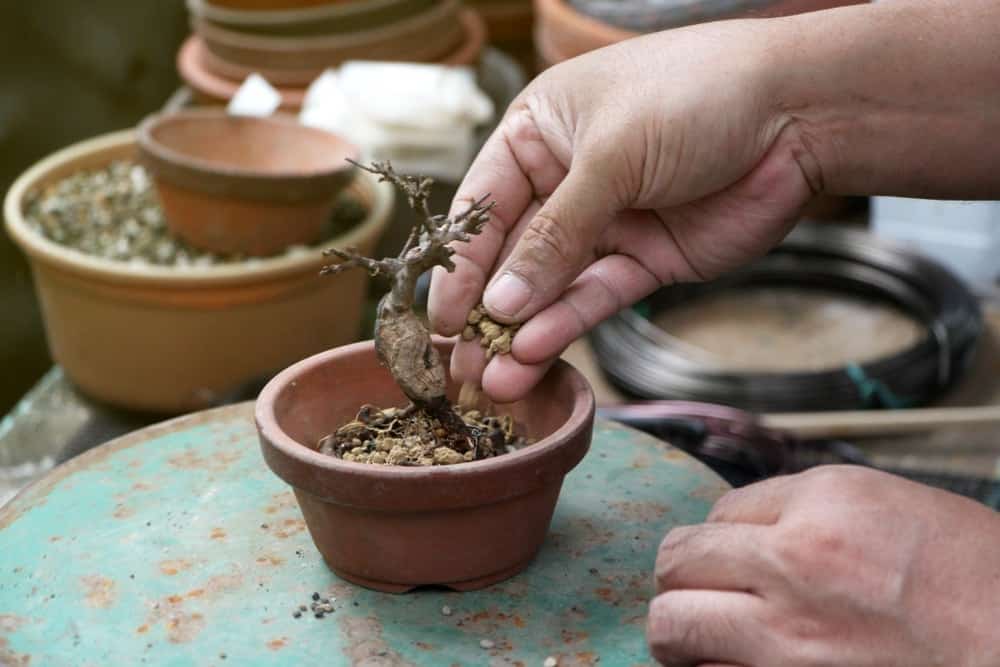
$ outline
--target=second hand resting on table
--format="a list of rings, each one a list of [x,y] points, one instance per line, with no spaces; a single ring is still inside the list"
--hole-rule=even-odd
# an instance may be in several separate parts
[[[475,341],[457,344],[451,370],[459,381],[478,382],[495,401],[517,400],[537,382],[566,346],[600,321],[666,284],[709,279],[744,264],[779,243],[815,193],[997,199],[1000,191],[1000,91],[1000,4],[990,0],[896,0],[786,18],[708,24],[641,37],[568,61],[541,74],[514,102],[461,184],[455,207],[486,191],[500,204],[486,230],[471,243],[456,245],[454,274],[435,273],[429,299],[431,322],[441,334],[457,335],[479,294],[495,320],[522,324],[510,353],[487,362]],[[658,594],[651,606],[647,636],[654,656],[666,665],[840,666],[1000,665],[1000,518],[970,501],[868,470],[834,467],[765,482],[730,493],[719,502],[706,524],[672,530],[664,542],[657,565]]]

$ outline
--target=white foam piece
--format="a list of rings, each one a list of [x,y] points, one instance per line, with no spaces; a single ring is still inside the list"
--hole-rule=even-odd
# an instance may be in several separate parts
[[[299,117],[301,123],[341,135],[361,148],[364,159],[390,160],[401,173],[419,173],[450,181],[460,181],[473,157],[476,125],[490,120],[494,112],[493,103],[477,86],[472,69],[419,64],[352,61],[335,70],[327,70],[311,84],[307,90]]]
[[[339,70],[338,85],[348,100],[364,114],[378,122],[401,126],[420,127],[441,127],[457,122],[485,123],[494,116],[493,102],[477,86],[472,68],[422,64],[351,61],[343,64]]]
[[[266,117],[274,113],[281,105],[281,94],[259,74],[253,73],[246,78],[227,106],[227,112],[232,115]]]

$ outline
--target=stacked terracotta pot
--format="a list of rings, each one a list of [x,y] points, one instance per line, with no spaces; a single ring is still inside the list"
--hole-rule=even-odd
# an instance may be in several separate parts
[[[472,8],[480,14],[486,23],[491,45],[510,55],[529,73],[533,73],[537,65],[533,39],[534,9],[531,0],[464,0],[466,6]]]
[[[863,4],[869,0],[613,0],[612,0],[534,0],[536,13],[535,42],[541,69],[582,54],[641,34],[708,21],[745,17],[763,17],[788,15],[852,4]]]
[[[325,70],[351,60],[373,60],[470,65],[477,63],[486,39],[485,23],[476,11],[461,6],[461,0],[188,0],[194,34],[184,43],[178,56],[178,67],[182,77],[204,102],[224,102],[231,98],[246,77],[257,72],[280,90],[283,109],[300,108],[307,86]]]

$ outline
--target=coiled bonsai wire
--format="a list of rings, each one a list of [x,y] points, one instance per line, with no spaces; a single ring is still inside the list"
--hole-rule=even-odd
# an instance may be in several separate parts
[[[713,291],[745,286],[813,287],[887,301],[917,319],[928,330],[925,337],[900,352],[868,362],[828,370],[801,372],[737,372],[710,366],[689,356],[681,345],[633,309],[625,310],[596,327],[590,338],[599,365],[611,382],[626,394],[639,399],[689,400],[723,404],[753,411],[792,411],[906,407],[925,404],[938,396],[966,371],[984,327],[979,302],[966,286],[943,266],[903,247],[859,231],[820,225],[802,225],[772,252],[746,268],[711,283],[677,285],[661,289],[645,302],[652,314]]]

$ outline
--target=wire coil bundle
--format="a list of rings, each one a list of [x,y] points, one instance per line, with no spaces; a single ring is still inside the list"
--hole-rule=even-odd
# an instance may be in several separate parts
[[[678,285],[662,289],[646,301],[654,313],[717,290],[756,285],[813,287],[890,302],[920,321],[929,334],[900,352],[870,362],[814,372],[737,372],[710,366],[687,355],[683,347],[635,310],[625,310],[598,326],[590,336],[599,365],[614,385],[632,396],[644,399],[691,400],[729,405],[755,411],[783,411],[853,409],[876,407],[904,407],[927,403],[952,384],[969,366],[984,325],[978,300],[961,281],[939,264],[900,246],[862,232],[818,225],[802,225],[773,251],[750,266],[711,283]]]

